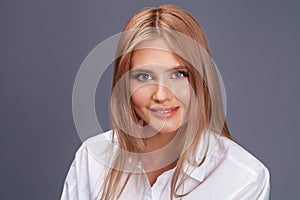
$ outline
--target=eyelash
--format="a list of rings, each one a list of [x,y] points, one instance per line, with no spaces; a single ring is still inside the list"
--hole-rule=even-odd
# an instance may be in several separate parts
[[[139,73],[135,75],[134,78],[135,79],[139,81],[142,81],[153,80],[153,77],[150,75],[146,73]],[[178,73],[182,74],[182,77],[177,78],[173,78],[176,79],[188,77],[188,72],[184,71],[177,70],[173,72],[171,76],[172,78],[172,75],[176,74],[174,73]],[[145,75],[151,78],[152,79],[148,79],[144,80],[146,79],[141,79],[141,76],[144,76]]]
[[[147,81],[145,80],[140,78],[140,77],[145,75],[150,77],[152,76],[146,73],[141,73],[137,74],[133,77],[139,81]]]
[[[188,77],[188,72],[184,71],[177,70],[173,72],[172,75],[176,73],[178,73],[182,74],[182,77],[179,78]]]

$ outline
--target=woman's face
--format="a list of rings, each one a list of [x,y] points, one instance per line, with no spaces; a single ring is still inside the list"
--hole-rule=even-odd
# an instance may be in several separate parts
[[[191,93],[188,77],[188,73],[184,62],[175,55],[167,51],[153,48],[136,49],[133,53],[131,62],[130,79],[131,98],[134,109],[139,118],[159,132],[162,133],[173,133],[177,131],[179,127],[183,124],[187,117],[187,112],[190,100]],[[139,48],[157,43],[159,47],[163,46],[166,47],[165,43],[160,38],[146,42],[142,42],[139,46]]]

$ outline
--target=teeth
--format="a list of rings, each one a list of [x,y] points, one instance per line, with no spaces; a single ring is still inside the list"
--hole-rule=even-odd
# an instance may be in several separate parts
[[[165,114],[171,112],[171,110],[158,110],[154,111],[157,112],[161,114]]]

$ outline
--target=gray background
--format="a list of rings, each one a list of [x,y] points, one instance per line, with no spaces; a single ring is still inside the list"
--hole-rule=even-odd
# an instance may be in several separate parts
[[[74,125],[71,106],[73,85],[77,71],[85,56],[100,42],[113,34],[118,33],[130,17],[140,9],[146,6],[158,6],[166,1],[118,1],[111,0],[106,3],[94,0],[68,0],[52,1],[38,0],[16,1],[0,0],[0,70],[0,131],[1,135],[0,144],[0,199],[36,199],[51,200],[59,198],[65,177],[76,150],[81,144]],[[207,34],[215,61],[221,72],[226,87],[228,106],[227,119],[232,135],[248,150],[257,157],[269,168],[271,175],[271,200],[290,200],[299,198],[300,194],[299,186],[300,174],[298,170],[300,166],[300,157],[298,153],[300,116],[299,107],[299,61],[300,43],[299,34],[300,26],[299,1],[232,1],[210,1],[167,1],[187,10],[197,18]],[[96,97],[98,114],[102,127],[108,130],[107,107],[111,81],[111,67],[106,71],[106,75],[100,82]]]

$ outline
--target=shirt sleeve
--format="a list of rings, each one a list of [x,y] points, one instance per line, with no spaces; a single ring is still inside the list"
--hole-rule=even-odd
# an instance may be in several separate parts
[[[78,200],[77,182],[76,173],[76,160],[74,160],[71,165],[65,180],[61,197],[61,200]]]
[[[105,163],[106,153],[110,147],[111,143],[109,138],[111,131],[106,133],[97,135],[85,141],[76,152],[75,157],[70,167],[66,177],[61,195],[61,200],[86,200],[95,199],[99,193],[101,189],[102,183],[106,175],[108,169]]]
[[[258,195],[258,200],[269,200],[270,192],[270,177],[269,172],[265,167],[262,173],[263,174],[261,180],[260,179],[261,185],[260,183],[257,191]]]
[[[268,171],[265,167],[258,173],[257,177],[254,182],[252,182],[242,189],[237,195],[234,199],[243,200],[269,200],[270,190],[270,176]]]
[[[61,197],[61,200],[87,200],[91,199],[90,187],[89,183],[90,179],[89,174],[89,163],[88,154],[86,149],[83,144],[76,153],[75,158],[72,163],[69,170],[65,180]]]

